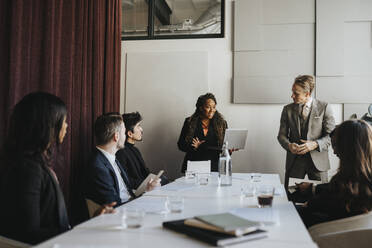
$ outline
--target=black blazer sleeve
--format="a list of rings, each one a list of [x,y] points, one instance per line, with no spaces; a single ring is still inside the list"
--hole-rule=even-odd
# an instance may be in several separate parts
[[[136,169],[135,161],[131,160],[129,157],[128,153],[131,152],[125,148],[120,150],[116,153],[116,157],[122,167],[124,167],[126,171],[131,184],[133,189],[137,189],[138,187],[142,182],[144,180]],[[143,166],[145,168],[136,168],[139,170],[143,170],[147,173],[146,178],[149,173],[150,173],[147,168]],[[134,156],[134,154],[131,155]]]
[[[36,163],[26,163],[14,172],[9,174],[7,179],[3,178],[7,183],[2,185],[1,194],[5,198],[0,209],[1,222],[0,227],[2,233],[9,237],[26,243],[35,244],[39,243],[56,235],[64,231],[69,227],[62,228],[59,223],[58,209],[55,189],[53,185],[51,176],[44,170],[40,164]]]
[[[179,138],[177,143],[179,150],[183,151],[184,152],[189,152],[193,151],[193,146],[192,148],[191,143],[187,143],[185,139],[188,131],[188,118],[186,118],[183,125]]]

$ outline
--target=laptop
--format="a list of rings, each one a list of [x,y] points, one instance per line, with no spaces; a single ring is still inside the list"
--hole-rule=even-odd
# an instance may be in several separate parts
[[[237,149],[242,150],[246,147],[245,146],[247,138],[248,130],[246,129],[226,129],[225,133],[224,142],[228,141],[228,149]]]

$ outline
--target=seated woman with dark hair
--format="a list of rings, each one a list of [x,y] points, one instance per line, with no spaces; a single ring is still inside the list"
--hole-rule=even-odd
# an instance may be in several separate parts
[[[70,229],[63,195],[56,176],[50,163],[51,148],[62,143],[65,136],[67,127],[66,118],[67,112],[66,107],[62,100],[51,94],[39,92],[27,95],[16,105],[11,116],[9,128],[2,153],[0,191],[0,197],[3,201],[0,205],[0,234],[13,239],[28,243],[35,244],[45,240]]]
[[[319,185],[313,188],[311,184],[305,183],[298,185],[299,190],[310,197],[304,207],[298,208],[300,214],[306,226],[309,227],[315,224],[357,215],[371,211],[372,207],[372,129],[370,125],[362,120],[348,120],[339,125],[335,130],[332,137],[332,143],[335,154],[340,158],[340,165],[338,171],[329,183]]]
[[[223,143],[225,132],[227,128],[227,123],[221,114],[216,109],[217,102],[215,96],[211,93],[207,93],[198,97],[195,111],[191,116],[185,119],[181,133],[177,144],[179,149],[186,153],[182,166],[182,172],[185,172],[187,165],[187,161],[202,161],[211,160],[211,171],[218,171],[218,164],[219,156]]]
[[[61,99],[48,93],[38,92],[26,95],[13,109],[4,146],[1,152],[0,175],[0,235],[30,244],[36,244],[70,229],[70,227],[63,195],[51,161],[53,147],[58,146],[63,142],[68,125],[66,121],[67,111],[66,106]],[[102,206],[95,214],[99,214],[112,211],[111,207]]]

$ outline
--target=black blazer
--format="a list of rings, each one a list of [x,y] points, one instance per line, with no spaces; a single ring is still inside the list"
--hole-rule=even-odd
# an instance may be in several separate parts
[[[177,144],[179,149],[184,152],[186,152],[183,162],[182,167],[182,172],[185,172],[187,165],[187,161],[202,161],[211,160],[211,171],[218,171],[218,167],[219,155],[221,151],[221,146],[218,146],[218,139],[216,134],[214,129],[212,122],[209,128],[206,136],[204,136],[202,125],[200,120],[198,120],[194,135],[194,137],[198,137],[200,141],[201,140],[205,140],[205,142],[199,146],[197,150],[196,150],[191,146],[191,142],[187,142],[185,139],[188,132],[189,128],[188,122],[189,118],[186,118]]]
[[[137,147],[130,143],[126,142],[124,148],[119,150],[116,154],[116,158],[120,163],[126,169],[131,184],[136,190],[140,185],[146,178],[150,174],[150,170],[147,168],[141,153]],[[170,182],[166,176],[162,175],[161,177],[161,185],[164,185]]]
[[[89,199],[101,205],[110,203],[115,202],[119,205],[123,204],[120,197],[119,186],[115,172],[108,160],[102,152],[95,148],[92,157],[88,166],[87,167],[86,177],[85,196],[86,199]],[[133,198],[135,197],[132,191],[133,187],[132,186],[128,179],[126,170],[120,165],[119,161],[116,161],[121,171],[121,175],[126,186],[128,191]]]
[[[32,244],[36,244],[63,232],[70,229],[63,195],[58,184],[43,160],[40,155],[38,156],[20,157],[15,159],[6,171],[1,175],[0,188],[0,197],[3,201],[0,205],[0,234],[9,238]]]
[[[338,193],[333,191],[329,183],[321,184],[316,187],[315,195],[311,196],[307,203],[307,207],[302,207],[298,208],[299,213],[304,223],[308,227],[320,223],[335,220],[353,216],[364,213],[360,211],[356,212],[350,212],[346,210],[346,202],[343,198],[338,195]]]
[[[138,188],[138,187],[142,182],[150,173],[149,169],[145,166],[145,163],[141,154],[139,150],[132,144],[126,142],[124,148],[119,150],[116,154],[117,159],[123,167],[125,167],[128,174],[129,179],[134,188]]]

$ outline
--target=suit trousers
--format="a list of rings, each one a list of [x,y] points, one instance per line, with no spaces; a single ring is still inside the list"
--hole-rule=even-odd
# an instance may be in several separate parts
[[[310,180],[315,180],[320,181],[323,183],[327,183],[328,181],[328,172],[326,171],[319,171],[315,166],[313,162],[309,153],[308,153],[304,155],[297,155],[290,169],[285,172],[285,188],[288,189],[289,178],[291,177],[294,178],[298,178],[302,179],[307,175]]]

